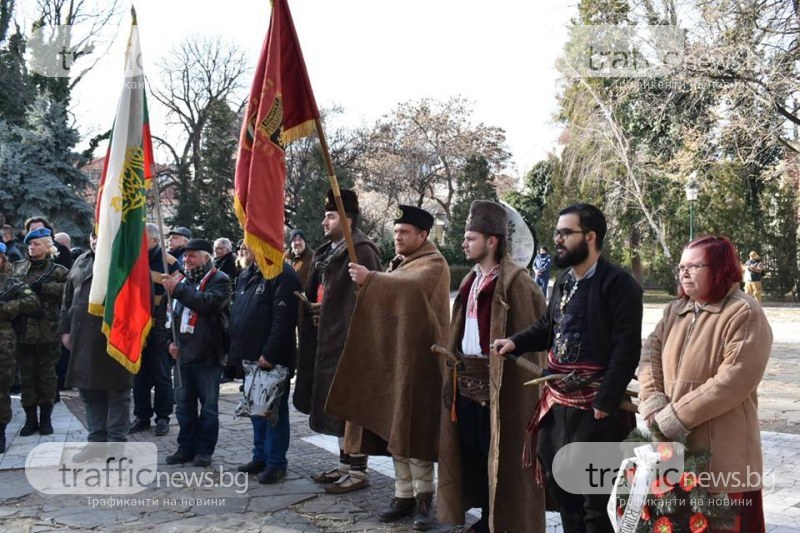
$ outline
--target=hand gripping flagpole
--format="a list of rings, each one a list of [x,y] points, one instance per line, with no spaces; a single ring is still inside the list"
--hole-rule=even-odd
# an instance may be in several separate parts
[[[331,187],[336,205],[338,214],[340,218],[344,232],[344,236],[348,251],[350,261],[354,263],[359,263],[352,238],[352,234],[349,225],[345,223],[346,215],[341,197],[339,185],[333,166],[327,142],[323,130],[321,120],[315,117],[315,123],[321,148],[328,173]]]

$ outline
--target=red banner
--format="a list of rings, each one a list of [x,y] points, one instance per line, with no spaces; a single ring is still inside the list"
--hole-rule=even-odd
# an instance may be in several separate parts
[[[312,134],[315,130],[315,121],[319,115],[288,6],[284,0],[274,0],[269,29],[262,50],[253,83],[241,135],[236,171],[234,207],[244,233],[244,242],[254,253],[263,275],[267,278],[275,277],[282,271],[283,259],[285,164],[284,148],[291,141]]]

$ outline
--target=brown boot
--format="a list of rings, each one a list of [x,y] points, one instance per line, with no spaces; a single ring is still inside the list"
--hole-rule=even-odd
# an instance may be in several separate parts
[[[26,418],[25,422],[19,433],[20,436],[30,436],[39,429],[37,414],[37,406],[24,407]]]
[[[413,522],[413,529],[417,531],[426,531],[432,528],[434,523],[432,506],[433,502],[433,493],[419,493],[416,497],[416,511]]]

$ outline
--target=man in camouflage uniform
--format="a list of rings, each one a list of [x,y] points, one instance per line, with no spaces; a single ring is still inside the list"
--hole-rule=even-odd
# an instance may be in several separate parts
[[[12,417],[10,401],[10,392],[15,366],[13,362],[16,344],[16,336],[12,328],[12,320],[21,313],[28,312],[34,312],[39,306],[38,300],[29,287],[11,277],[11,268],[6,255],[6,245],[0,242],[0,453],[4,453],[6,448],[5,430]]]
[[[22,315],[18,332],[17,361],[21,376],[21,402],[26,414],[26,421],[20,432],[20,436],[28,436],[38,430],[42,435],[53,434],[51,416],[56,393],[56,380],[55,367],[60,355],[59,347],[60,339],[57,331],[63,290],[68,272],[66,268],[53,262],[53,257],[57,252],[49,229],[42,227],[29,232],[24,241],[29,248],[25,259],[14,264],[13,277],[28,284],[40,301],[41,306],[39,311]],[[39,409],[39,416],[37,420],[37,405]]]

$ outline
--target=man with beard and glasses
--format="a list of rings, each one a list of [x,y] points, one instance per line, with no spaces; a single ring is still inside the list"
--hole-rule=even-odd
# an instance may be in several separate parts
[[[602,248],[607,226],[604,215],[597,207],[587,204],[575,204],[561,210],[554,235],[556,266],[565,270],[558,276],[547,311],[536,323],[508,338],[494,341],[494,350],[501,355],[512,352],[521,353],[548,349],[548,368],[551,373],[573,374],[587,382],[601,383],[598,389],[565,387],[562,381],[548,381],[543,386],[540,400],[529,424],[529,433],[524,457],[528,466],[534,466],[539,483],[546,483],[559,508],[565,532],[609,532],[614,531],[605,510],[612,487],[602,486],[603,494],[573,494],[561,488],[553,476],[554,458],[561,447],[578,442],[621,442],[635,426],[634,414],[618,409],[639,362],[641,350],[642,290],[631,275],[602,257]],[[577,460],[566,467],[584,472],[588,466]]]

